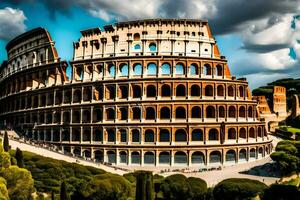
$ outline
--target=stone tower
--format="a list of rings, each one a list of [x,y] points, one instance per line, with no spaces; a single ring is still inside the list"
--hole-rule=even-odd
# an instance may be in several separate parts
[[[273,93],[273,110],[276,114],[277,112],[279,116],[285,116],[287,115],[286,106],[286,88],[281,86],[274,86]]]

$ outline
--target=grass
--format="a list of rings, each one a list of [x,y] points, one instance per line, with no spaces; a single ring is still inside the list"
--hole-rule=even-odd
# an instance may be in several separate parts
[[[296,178],[291,180],[283,183],[286,185],[290,185],[297,186],[300,184],[300,178]]]

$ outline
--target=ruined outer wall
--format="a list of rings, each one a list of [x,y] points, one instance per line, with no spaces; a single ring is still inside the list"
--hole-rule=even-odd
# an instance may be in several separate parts
[[[278,115],[285,116],[287,115],[286,100],[286,88],[281,86],[274,86],[273,93],[273,112],[278,113]]]

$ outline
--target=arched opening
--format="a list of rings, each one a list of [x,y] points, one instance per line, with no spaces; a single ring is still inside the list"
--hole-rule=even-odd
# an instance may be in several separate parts
[[[213,86],[209,85],[208,84],[205,88],[205,96],[213,96],[213,92],[214,94],[213,90]]]
[[[133,116],[133,120],[140,120],[141,118],[141,109],[138,107],[134,107],[133,109],[132,107]]]
[[[240,128],[239,133],[239,138],[244,139],[246,139],[247,138],[246,133],[246,129],[244,128]]]
[[[159,140],[161,142],[170,142],[170,134],[169,130],[165,129],[161,129],[160,131]]]
[[[161,74],[164,75],[170,75],[171,73],[171,67],[168,63],[164,63],[161,67]]]
[[[212,106],[208,106],[206,109],[206,118],[215,118],[215,108]]]
[[[93,134],[93,141],[98,142],[104,141],[103,140],[103,135],[102,130],[97,129],[99,128],[95,129],[94,127]]]
[[[259,147],[258,154],[258,158],[262,158],[263,156],[263,148],[261,147]]]
[[[116,141],[116,137],[115,130],[113,129],[107,129],[107,141],[110,142],[115,142]]]
[[[234,95],[234,90],[233,86],[228,86],[228,95],[229,97],[233,97]]]
[[[217,96],[224,96],[224,89],[223,85],[218,85],[217,88]]]
[[[109,78],[110,77],[115,77],[115,71],[116,73],[115,66],[112,64],[111,63],[108,67]]]
[[[210,157],[209,160],[211,164],[221,164],[221,153],[218,151],[214,151],[210,153]]]
[[[171,118],[170,109],[167,107],[162,107],[160,111],[160,119],[170,119]]]
[[[80,123],[80,112],[78,111],[73,111],[72,116],[73,123]]]
[[[249,130],[249,138],[255,138],[255,131],[253,127],[252,126]]]
[[[192,118],[196,118],[197,120],[197,118],[200,119],[201,117],[201,108],[198,106],[194,106],[192,109]]]
[[[187,154],[185,152],[179,151],[175,153],[174,158],[174,163],[177,164],[187,164]]]
[[[135,46],[134,44],[134,49],[136,50],[140,50],[141,48],[140,44],[136,44]]]
[[[126,143],[127,141],[127,133],[126,129],[121,129],[120,131],[119,129],[120,137],[120,142],[122,143]]]
[[[147,96],[148,97],[156,97],[156,87],[153,85],[148,85],[146,91],[147,89],[147,94],[146,92]]]
[[[246,117],[246,111],[244,106],[241,106],[239,109],[239,117],[244,118]]]
[[[171,95],[171,89],[169,85],[165,84],[161,87],[161,96],[164,97],[170,97]]]
[[[186,130],[180,129],[178,130],[176,130],[175,135],[175,142],[187,142],[187,135],[185,131]]]
[[[214,141],[219,140],[219,133],[217,129],[210,129],[209,132],[209,140],[213,140],[211,141],[216,140]]]
[[[198,68],[197,64],[191,64],[190,67],[190,72],[189,70],[190,75],[198,75],[199,73],[198,72]]]
[[[216,73],[217,76],[222,76],[223,74],[223,69],[221,65],[217,65],[216,68],[217,72]]]
[[[248,109],[248,116],[249,118],[253,118],[253,115],[252,106],[249,106]]]
[[[132,138],[131,137],[132,142],[140,142],[140,131],[137,129],[135,129],[131,131],[131,136]]]
[[[138,63],[139,64],[134,64],[133,67],[133,74],[136,75],[142,75],[142,65]]]
[[[235,163],[236,161],[236,154],[234,150],[230,150],[226,152],[226,162]]]
[[[109,150],[111,151],[107,151],[107,153],[108,163],[115,164],[116,162],[116,155],[115,151]]]
[[[115,118],[115,112],[114,108],[107,108],[106,111],[106,119],[109,120],[114,120]]]
[[[149,50],[152,52],[158,51],[157,50],[156,44],[152,42],[152,43],[149,44]]]
[[[161,152],[159,155],[159,164],[170,164],[171,159],[170,154],[171,153],[164,151],[166,152]]]
[[[177,65],[176,63],[175,69],[176,75],[184,75],[185,74],[184,65],[182,63],[178,63]]]
[[[42,107],[46,106],[46,95],[42,95],[41,98],[40,106]]]
[[[142,91],[140,86],[138,85],[134,85],[132,86],[133,98],[141,98],[142,94]]]
[[[157,73],[157,65],[154,63],[149,63],[147,66],[147,75],[156,75]]]
[[[191,96],[200,96],[200,87],[197,85],[192,85],[191,88]]]
[[[256,159],[256,151],[253,147],[251,150],[250,148],[250,152],[249,159],[253,159],[251,160]]]
[[[71,103],[71,97],[72,95],[70,90],[68,90],[64,92],[64,103],[66,104]]]
[[[204,67],[204,75],[212,75],[212,69],[210,65],[209,64],[205,64]]]
[[[93,122],[99,122],[103,120],[103,116],[102,109],[98,108],[96,108],[95,110],[94,108],[93,115]]]
[[[147,142],[154,142],[154,131],[150,129],[148,129],[145,131],[144,138],[145,136],[144,141]]]
[[[73,154],[78,157],[82,156],[81,155],[81,148],[79,147],[75,147],[73,151]]]
[[[244,88],[245,87],[241,86],[239,88],[239,97],[244,97]]]
[[[131,164],[140,164],[140,153],[138,152],[132,152],[131,155]]]
[[[236,129],[234,128],[229,128],[228,131],[228,139],[231,140],[236,140]]]
[[[121,95],[120,97],[121,99],[125,99],[128,98],[128,87],[126,86],[119,86],[120,91]]]
[[[186,96],[186,89],[184,85],[181,84],[177,86],[176,89],[176,95],[177,97],[181,97]]]
[[[61,113],[59,112],[55,112],[54,114],[54,118],[53,123],[60,123],[61,119]]]
[[[127,157],[127,153],[125,151],[121,151],[119,154],[120,162],[122,164],[127,164],[128,160]]]
[[[239,162],[243,162],[247,161],[247,153],[245,149],[241,149],[239,152]]]
[[[77,142],[81,141],[81,134],[79,129],[72,129],[72,141],[76,141]]]
[[[92,93],[90,88],[84,88],[83,93],[83,101],[91,101],[92,97]]]
[[[120,115],[120,120],[127,120],[128,118],[128,112],[127,107],[121,107],[120,109],[119,107]]]
[[[94,151],[94,157],[97,162],[101,162],[101,164],[104,160],[104,156],[103,151],[99,150],[95,150],[97,151]]]
[[[258,137],[262,137],[262,131],[261,127],[258,127],[257,131],[258,129],[257,134],[258,132]]]
[[[144,157],[144,164],[154,164],[155,162],[155,156],[153,152],[145,152]]]
[[[192,160],[192,164],[204,164],[205,157],[203,153],[198,151],[194,152],[193,151],[191,162]]]
[[[156,117],[155,109],[152,107],[147,107],[146,110],[146,119],[149,120],[154,120]]]
[[[89,110],[84,110],[83,113],[82,122],[85,123],[90,123],[91,121],[91,114]]]
[[[200,129],[194,129],[192,132],[192,141],[203,141],[203,131]]]
[[[77,89],[79,90],[75,90],[74,92],[73,99],[73,103],[77,103],[81,102],[82,97],[81,94],[81,90]]]
[[[176,117],[175,115],[176,119],[186,119],[186,111],[184,107],[177,107],[176,110]]]
[[[234,106],[230,106],[229,109],[229,117],[232,118],[236,118],[236,110]]]
[[[90,129],[85,129],[83,132],[82,136],[82,140],[86,142],[87,141],[91,141],[91,133]]]
[[[120,64],[119,68],[120,72],[120,76],[128,76],[128,65],[124,63]]]
[[[225,110],[224,106],[219,106],[218,110],[219,118],[225,118]]]
[[[69,130],[63,130],[62,133],[62,141],[70,141],[70,134]]]
[[[133,36],[134,41],[139,41],[140,39],[140,34],[139,33],[135,33]]]

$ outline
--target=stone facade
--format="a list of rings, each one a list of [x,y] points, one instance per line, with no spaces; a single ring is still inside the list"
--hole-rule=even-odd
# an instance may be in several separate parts
[[[54,144],[64,152],[79,156],[119,165],[179,166],[222,165],[254,160],[269,154],[272,147],[264,123],[257,119],[257,101],[252,98],[246,79],[237,79],[231,75],[225,57],[221,56],[207,22],[198,20],[171,20],[159,19],[125,22],[105,26],[103,31],[98,28],[82,31],[82,37],[74,45],[74,57],[71,63],[72,73],[70,81],[66,75],[67,63],[59,60],[49,33],[43,29],[37,29],[24,34],[13,40],[7,47],[9,59],[6,65],[1,68],[0,118],[7,126],[22,129],[24,135],[34,140]],[[48,57],[42,56],[43,59],[35,59],[33,63],[21,62],[16,69],[12,67],[23,53],[30,52],[39,52],[40,47],[48,49]],[[27,40],[38,45],[27,49]],[[45,40],[40,40],[40,35],[44,36]]]

